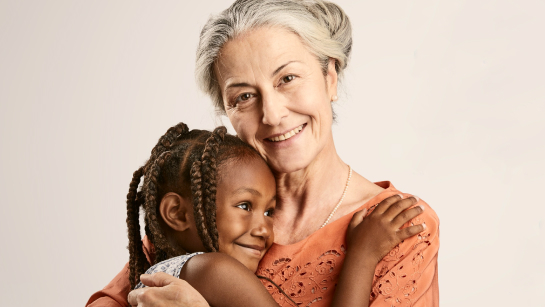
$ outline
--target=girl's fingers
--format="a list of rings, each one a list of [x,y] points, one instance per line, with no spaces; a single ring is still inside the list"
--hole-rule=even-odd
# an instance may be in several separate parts
[[[397,230],[412,219],[419,215],[424,211],[424,207],[420,205],[415,207],[405,210],[401,212],[396,216],[394,218],[392,221],[392,224]]]
[[[387,211],[390,207],[392,205],[399,201],[403,198],[401,194],[397,194],[389,197],[380,202],[372,213],[373,214],[377,215],[378,214],[382,214]]]
[[[417,203],[417,199],[416,198],[411,196],[411,197],[406,198],[398,201],[391,205],[389,207],[384,213],[385,217],[392,221],[395,218],[403,211]]]
[[[420,224],[400,229],[397,232],[398,238],[401,242],[402,241],[415,235],[425,230],[426,228],[425,222],[424,224]]]
[[[367,208],[364,208],[364,209],[355,213],[352,218],[349,226],[353,228],[360,224],[365,217],[367,213]]]

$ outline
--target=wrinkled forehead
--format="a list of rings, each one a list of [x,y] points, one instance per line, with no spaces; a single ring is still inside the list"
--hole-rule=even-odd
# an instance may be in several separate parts
[[[233,78],[254,76],[261,74],[268,76],[273,73],[281,65],[290,61],[299,61],[318,60],[304,44],[298,35],[286,29],[272,26],[274,27],[262,27],[247,31],[226,42],[222,47],[214,64],[214,71],[221,86]]]

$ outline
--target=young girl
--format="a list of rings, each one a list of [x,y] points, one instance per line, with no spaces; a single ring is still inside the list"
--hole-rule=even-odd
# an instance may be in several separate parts
[[[273,226],[273,216],[276,203],[276,186],[274,176],[261,156],[251,147],[236,137],[226,133],[225,127],[216,128],[213,132],[198,130],[189,130],[185,124],[181,123],[169,129],[152,151],[149,161],[134,173],[127,198],[129,246],[130,256],[130,287],[144,287],[138,280],[141,273],[165,272],[185,280],[201,293],[211,306],[278,306],[254,273],[260,260],[274,241]],[[423,225],[414,225],[400,229],[405,224],[423,211],[421,207],[408,208],[416,203],[416,199],[412,197],[401,200],[401,196],[393,196],[381,202],[369,216],[365,218],[366,210],[354,214],[348,233],[348,253],[335,294],[334,306],[368,306],[375,265],[382,257],[403,240],[424,230]],[[143,251],[140,233],[139,214],[140,206],[145,210],[145,232],[154,247],[155,259],[147,259]],[[138,187],[143,175],[144,182],[139,192]],[[287,301],[297,306],[287,295]]]

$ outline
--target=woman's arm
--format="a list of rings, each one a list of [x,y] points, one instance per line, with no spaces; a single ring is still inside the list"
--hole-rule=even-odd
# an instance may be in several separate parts
[[[131,290],[129,279],[129,263],[127,263],[119,273],[102,290],[98,291],[91,296],[85,306],[88,307],[128,307],[127,296]],[[153,252],[153,247],[146,235],[142,240],[143,250],[149,263],[155,256]]]
[[[88,307],[127,307],[129,306],[126,299],[128,294],[130,290],[129,275],[129,264],[127,263],[119,273],[112,279],[108,285],[101,290],[93,294],[89,299],[85,306]]]
[[[242,306],[250,306],[277,307],[277,304],[253,272],[249,270],[237,260],[227,255],[220,253],[205,253],[192,258],[184,265],[179,277],[185,280],[198,291],[200,292],[210,305],[215,307]]]
[[[347,236],[348,250],[339,279],[332,306],[369,306],[376,266],[385,255],[404,240],[423,231],[426,227],[422,224],[400,228],[405,224],[423,212],[423,208],[419,206],[409,209],[408,208],[416,204],[417,199],[413,197],[402,199],[400,194],[384,199],[366,218],[367,210],[363,210],[355,214],[350,223]]]

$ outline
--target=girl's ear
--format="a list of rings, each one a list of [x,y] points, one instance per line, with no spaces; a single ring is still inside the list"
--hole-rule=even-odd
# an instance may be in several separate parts
[[[159,208],[159,212],[163,220],[171,229],[182,232],[188,229],[193,223],[193,209],[191,200],[182,197],[178,194],[170,192],[163,196]]]

